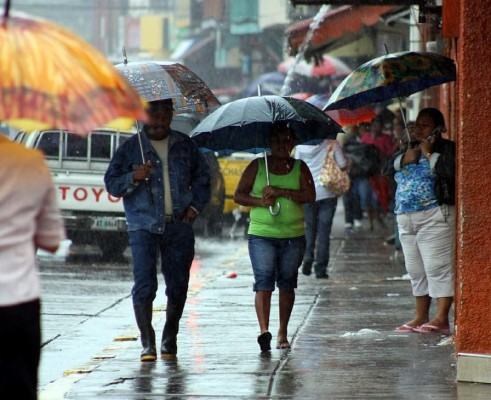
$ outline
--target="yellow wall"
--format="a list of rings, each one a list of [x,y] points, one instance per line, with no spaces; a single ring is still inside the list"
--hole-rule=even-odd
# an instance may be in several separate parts
[[[161,52],[163,49],[163,17],[159,15],[160,16],[152,16],[142,16],[140,22],[140,34],[141,42],[140,46],[142,51],[157,52]]]

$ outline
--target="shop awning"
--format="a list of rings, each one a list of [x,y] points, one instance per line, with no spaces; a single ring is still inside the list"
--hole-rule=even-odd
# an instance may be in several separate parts
[[[171,60],[176,61],[180,61],[184,60],[190,56],[195,54],[206,47],[214,42],[213,34],[204,38],[200,38],[188,39],[181,42],[174,51],[171,55]]]
[[[290,0],[293,6],[302,5],[322,5],[326,4],[339,5],[391,5],[395,4],[400,5],[423,5],[426,0]]]
[[[355,33],[364,26],[371,26],[376,24],[382,14],[389,12],[395,9],[396,5],[388,5],[386,6],[342,6],[325,12],[319,26],[315,31],[308,47],[310,51],[323,47],[330,42],[340,39],[346,33]],[[287,28],[285,32],[287,37],[290,55],[296,55],[309,29],[310,24],[313,22],[313,18],[296,23]]]

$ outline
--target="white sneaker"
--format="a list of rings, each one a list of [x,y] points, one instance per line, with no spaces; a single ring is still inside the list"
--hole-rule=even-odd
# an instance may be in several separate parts
[[[361,228],[363,225],[362,221],[357,219],[355,219],[354,222],[354,227],[357,228]]]

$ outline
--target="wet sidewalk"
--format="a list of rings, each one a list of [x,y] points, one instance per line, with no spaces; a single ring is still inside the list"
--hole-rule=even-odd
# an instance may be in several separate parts
[[[329,280],[319,280],[312,276],[300,276],[295,305],[289,327],[292,347],[291,351],[273,349],[270,353],[260,353],[256,338],[259,332],[253,304],[252,275],[245,241],[238,239],[236,253],[216,267],[212,276],[194,276],[178,339],[178,359],[173,361],[159,360],[154,363],[140,363],[139,356],[141,349],[139,341],[127,340],[110,342],[98,354],[88,355],[89,363],[71,369],[63,376],[41,389],[40,399],[229,399],[491,399],[491,385],[456,383],[454,348],[451,338],[432,334],[396,334],[393,329],[413,316],[414,303],[403,265],[390,259],[394,247],[384,245],[384,238],[391,234],[390,229],[378,227],[372,233],[365,228],[348,237],[344,235],[341,210],[337,211],[332,235]],[[134,339],[137,335],[129,299],[120,306],[126,316],[120,328],[126,330],[114,339]],[[278,323],[277,291],[273,296],[270,329],[275,344]],[[156,309],[154,323],[159,338],[163,325],[163,310]],[[229,271],[238,272],[235,279],[226,278]]]

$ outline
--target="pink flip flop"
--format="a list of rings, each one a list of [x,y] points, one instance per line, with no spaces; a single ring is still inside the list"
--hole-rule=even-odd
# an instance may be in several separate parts
[[[450,334],[450,330],[448,327],[444,328],[429,324],[425,324],[413,329],[415,333],[416,332],[425,334],[432,333],[440,334],[444,335],[448,335]]]
[[[395,332],[400,333],[410,333],[414,332],[416,328],[413,327],[409,325],[405,324],[403,324],[403,325],[396,328],[395,327]]]

